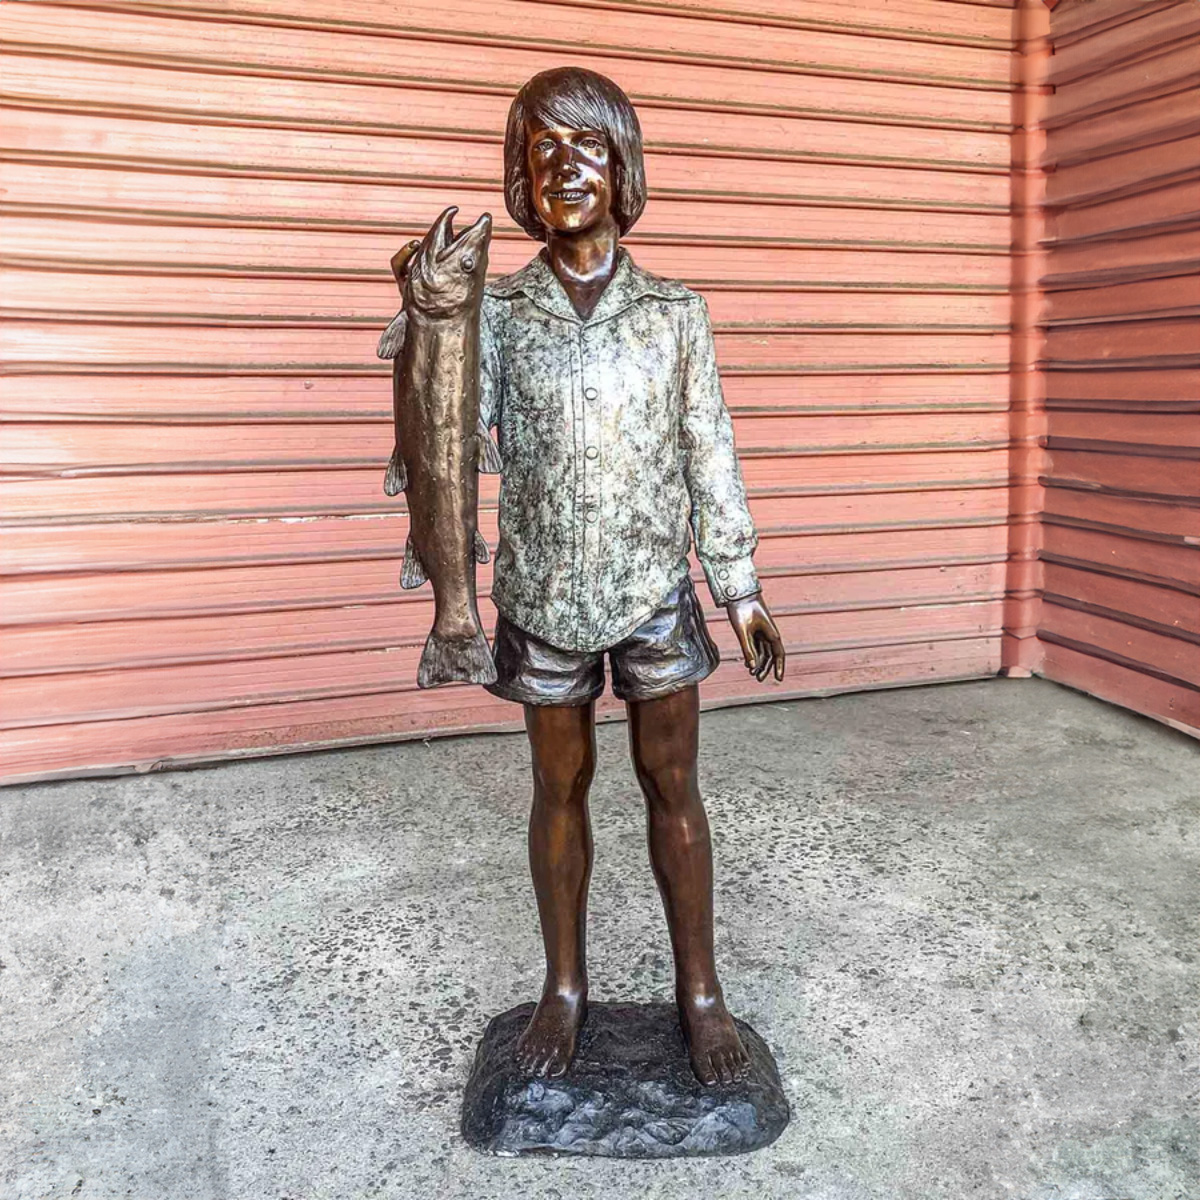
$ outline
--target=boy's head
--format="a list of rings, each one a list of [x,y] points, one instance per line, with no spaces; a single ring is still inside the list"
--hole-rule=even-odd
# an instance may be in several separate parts
[[[578,202],[572,195],[551,194],[550,188],[573,182],[569,179],[551,179],[552,171],[565,176],[577,175],[584,189],[608,187],[607,204],[622,236],[635,224],[647,201],[640,125],[630,100],[616,84],[598,73],[576,66],[543,71],[523,86],[514,99],[509,112],[504,145],[505,204],[512,218],[533,237],[545,241],[548,224],[567,231],[578,224],[572,213],[596,201],[595,195]],[[533,183],[536,176],[542,180],[540,188]]]

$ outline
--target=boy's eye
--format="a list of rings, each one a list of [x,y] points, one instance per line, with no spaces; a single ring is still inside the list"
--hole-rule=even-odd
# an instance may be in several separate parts
[[[549,153],[553,148],[553,142],[549,139],[542,139],[535,145],[535,150],[542,153]]]
[[[599,138],[592,136],[581,140],[580,145],[584,148],[590,151],[598,151],[603,149],[604,144]]]

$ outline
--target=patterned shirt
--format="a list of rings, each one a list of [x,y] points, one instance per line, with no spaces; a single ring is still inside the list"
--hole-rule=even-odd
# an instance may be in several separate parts
[[[618,643],[648,618],[687,571],[691,536],[714,599],[721,605],[759,590],[752,557],[757,541],[735,452],[732,427],[721,389],[705,299],[678,282],[661,279],[637,267],[623,247],[614,273],[590,316],[581,319],[542,251],[525,267],[487,286],[481,316],[481,408],[484,425],[497,428],[503,465],[492,599],[511,623],[564,650],[596,651]]]

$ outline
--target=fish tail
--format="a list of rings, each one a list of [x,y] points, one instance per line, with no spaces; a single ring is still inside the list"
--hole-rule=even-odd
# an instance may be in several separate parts
[[[486,684],[495,682],[498,677],[486,638],[482,631],[477,631],[473,637],[451,639],[440,636],[434,629],[429,635],[419,664],[417,682],[419,688],[430,688],[454,681],[463,681]]]
[[[407,488],[407,473],[397,444],[393,452],[385,473],[384,490],[388,496],[395,496]]]

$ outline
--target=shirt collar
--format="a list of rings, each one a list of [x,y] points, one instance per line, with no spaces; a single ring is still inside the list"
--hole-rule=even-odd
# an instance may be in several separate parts
[[[594,324],[613,317],[647,294],[667,301],[686,299],[689,293],[683,285],[674,281],[662,279],[638,267],[624,247],[619,247],[617,265],[595,308],[586,320],[580,317],[550,265],[547,252],[544,248],[525,267],[488,285],[487,290],[490,295],[507,298],[523,293],[539,307],[560,318],[578,324]]]

